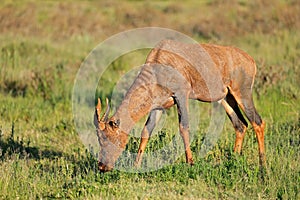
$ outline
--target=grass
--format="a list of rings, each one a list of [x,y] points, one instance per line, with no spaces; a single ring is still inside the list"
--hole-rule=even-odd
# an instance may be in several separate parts
[[[52,1],[44,2],[26,1],[18,2],[4,1],[0,6],[0,93],[0,199],[176,199],[300,199],[300,193],[300,148],[300,92],[299,88],[300,82],[300,50],[299,14],[300,4],[296,1],[285,1],[275,0],[271,6],[267,3],[240,1],[221,2],[217,1],[191,1],[187,3],[168,1],[143,2],[139,1],[63,2]],[[144,26],[160,26],[174,29],[187,34],[200,42],[207,42],[237,46],[246,51],[255,58],[258,66],[254,95],[255,103],[259,112],[267,123],[265,139],[266,143],[268,176],[262,179],[258,166],[257,143],[253,129],[249,126],[245,140],[242,155],[235,155],[232,151],[234,140],[234,130],[227,118],[220,139],[204,158],[200,156],[200,146],[206,133],[211,108],[210,104],[198,103],[201,111],[199,129],[191,146],[196,161],[194,167],[190,167],[184,163],[184,154],[174,164],[155,171],[143,173],[129,173],[115,170],[101,175],[97,170],[97,161],[82,143],[74,126],[71,101],[72,90],[77,71],[82,61],[97,44],[113,34],[132,28]],[[149,50],[141,50],[122,56],[111,64],[100,82],[98,91],[101,98],[110,97],[115,84],[131,67],[137,66],[143,62]],[[174,125],[175,109],[171,109],[165,121],[165,127],[151,138],[146,151],[157,149],[171,141],[177,131]],[[132,136],[126,150],[136,153],[139,139]],[[137,128],[142,127],[142,121]]]

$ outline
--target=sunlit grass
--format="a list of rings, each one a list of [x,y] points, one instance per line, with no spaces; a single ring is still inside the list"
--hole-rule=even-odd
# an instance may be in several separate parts
[[[49,2],[45,4],[32,1],[20,2],[5,1],[0,7],[1,16],[10,16],[10,26],[6,24],[0,37],[0,199],[45,199],[49,198],[92,199],[253,199],[299,199],[300,164],[300,110],[299,97],[300,73],[299,69],[300,47],[297,12],[298,4],[292,5],[292,2],[275,1],[274,5],[264,8],[262,4],[242,2],[234,3],[220,3],[216,1],[205,1],[182,4],[170,1],[162,2],[99,2]],[[200,42],[210,42],[237,46],[252,55],[257,62],[258,70],[254,88],[254,100],[258,111],[267,124],[265,136],[268,175],[262,178],[258,164],[258,147],[253,128],[249,126],[244,143],[242,156],[232,152],[235,136],[230,120],[226,119],[220,138],[212,149],[204,157],[200,156],[201,146],[210,120],[211,104],[196,102],[200,107],[199,126],[191,145],[195,162],[193,168],[184,163],[185,158],[182,154],[174,163],[156,171],[141,173],[129,173],[116,170],[105,174],[100,174],[97,169],[97,159],[86,150],[79,137],[73,122],[71,97],[76,73],[82,62],[96,45],[111,35],[120,31],[139,26],[155,26],[158,20],[158,25],[176,29],[194,36]],[[149,49],[145,49],[126,54],[114,61],[104,73],[100,80],[96,95],[103,99],[113,97],[113,90],[120,79],[130,72],[134,75],[132,69],[144,63]],[[146,149],[146,153],[156,150],[169,143],[178,132],[176,108],[166,111],[162,130],[156,130]],[[140,130],[145,122],[145,118],[138,123],[125,150],[135,153],[138,147]],[[263,17],[271,19],[274,29],[264,30],[264,26],[271,28]],[[248,12],[255,7],[257,11],[251,16]],[[195,11],[203,14],[195,17]],[[120,86],[128,87],[130,82]],[[224,10],[231,11],[223,14]]]

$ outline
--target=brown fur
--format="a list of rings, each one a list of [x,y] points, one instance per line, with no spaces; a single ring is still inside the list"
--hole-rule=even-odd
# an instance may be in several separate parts
[[[109,119],[99,120],[99,115],[96,111],[96,124],[99,141],[101,148],[99,162],[99,167],[100,171],[106,171],[111,170],[116,160],[126,146],[129,131],[132,129],[135,123],[148,113],[150,114],[142,133],[141,143],[138,152],[136,164],[139,165],[148,140],[159,117],[160,109],[166,109],[176,104],[178,111],[180,133],[183,139],[186,153],[186,162],[193,164],[192,154],[190,149],[189,138],[188,107],[188,99],[196,99],[201,101],[210,102],[219,101],[224,107],[236,130],[236,134],[235,151],[240,152],[242,147],[242,142],[246,131],[247,123],[240,112],[239,107],[242,109],[254,128],[258,139],[260,160],[261,165],[265,164],[264,141],[264,123],[258,114],[254,106],[252,98],[252,88],[256,70],[256,66],[254,60],[246,52],[234,47],[229,47],[207,44],[186,44],[168,40],[159,43],[149,54],[143,67],[114,115]],[[99,102],[97,108],[101,107]]]

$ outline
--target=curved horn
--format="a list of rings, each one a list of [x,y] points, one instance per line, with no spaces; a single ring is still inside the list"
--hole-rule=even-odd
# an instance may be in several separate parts
[[[110,107],[108,98],[106,98],[106,107],[107,105],[106,110],[104,114],[101,119],[101,121],[107,121],[109,112],[110,111]]]
[[[101,107],[101,103],[100,98],[98,98],[98,102],[96,108],[95,106],[95,111],[96,117],[98,122],[100,122]]]

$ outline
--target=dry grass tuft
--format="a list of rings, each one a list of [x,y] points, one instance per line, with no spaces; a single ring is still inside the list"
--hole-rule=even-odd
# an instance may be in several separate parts
[[[207,3],[203,2],[193,1],[188,4],[168,1],[163,3],[157,2],[146,2],[126,1],[122,2],[116,1],[86,2],[46,2],[34,3],[28,2],[21,6],[17,4],[6,3],[0,9],[0,31],[2,34],[11,33],[18,35],[49,37],[56,40],[69,38],[76,35],[89,35],[97,38],[102,37],[106,37],[117,32],[132,28],[150,26],[157,26],[171,28],[192,35],[196,35],[210,39],[220,39],[234,37],[257,32],[267,34],[271,34],[282,29],[300,29],[300,1],[292,1],[284,3],[282,1],[264,2],[257,0],[249,2],[247,1],[212,1]]]

